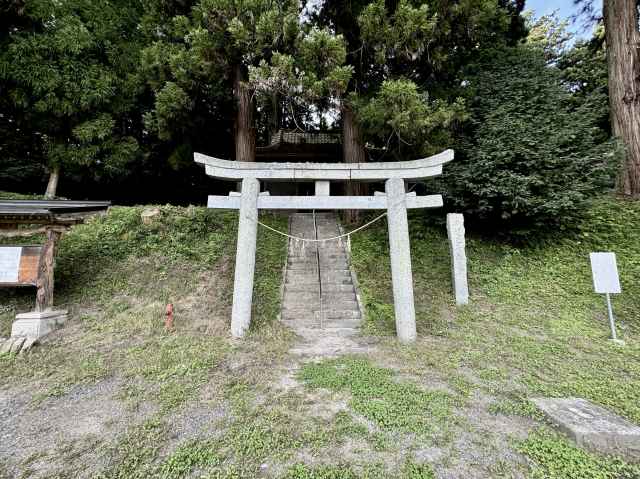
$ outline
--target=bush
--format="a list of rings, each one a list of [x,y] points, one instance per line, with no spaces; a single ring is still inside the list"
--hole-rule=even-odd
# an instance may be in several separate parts
[[[602,143],[598,123],[600,112],[589,103],[577,105],[571,102],[571,93],[562,83],[558,69],[547,64],[541,49],[526,44],[517,47],[496,51],[475,65],[470,81],[472,119],[468,130],[458,146],[456,160],[446,168],[446,188],[449,205],[465,212],[477,220],[485,220],[517,234],[550,227],[563,227],[575,224],[586,204],[598,194],[612,187],[616,168],[616,148],[612,142]]]

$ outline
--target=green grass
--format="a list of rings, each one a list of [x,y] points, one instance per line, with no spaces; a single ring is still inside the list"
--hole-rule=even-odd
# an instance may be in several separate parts
[[[451,413],[453,398],[446,392],[425,390],[410,382],[397,380],[392,370],[376,367],[365,359],[356,357],[343,357],[339,359],[305,364],[300,373],[299,377],[308,387],[323,388],[338,392],[347,392],[351,397],[349,404],[352,410],[366,418],[384,430],[418,433],[424,435],[442,435],[445,431],[447,423],[451,420]]]
[[[532,434],[529,438],[518,445],[518,449],[533,461],[532,479],[632,479],[640,477],[640,465],[630,465],[617,458],[603,457],[586,452],[570,443],[563,437],[544,429],[540,429]]]
[[[71,318],[57,347],[38,349],[36,354],[18,358],[6,355],[0,358],[0,384],[18,381],[34,383],[37,400],[64,395],[75,386],[94,383],[114,375],[127,383],[121,396],[136,400],[145,390],[152,391],[157,402],[166,411],[176,407],[196,395],[231,350],[224,338],[228,330],[226,311],[230,310],[237,214],[209,210],[205,208],[162,206],[160,220],[151,225],[143,225],[140,218],[143,207],[113,207],[108,215],[93,218],[62,237],[57,256],[55,306],[69,309]],[[287,339],[275,322],[280,299],[278,282],[271,273],[256,276],[254,303],[257,313],[254,329],[272,337],[270,349],[282,348]],[[35,295],[35,289],[0,289],[0,336],[8,336],[15,313],[31,310]],[[260,231],[257,271],[267,271],[283,262],[287,243],[281,237]],[[176,334],[164,333],[165,304],[174,302]],[[263,220],[281,229],[286,219],[267,215]],[[39,237],[24,242],[37,242]]]
[[[471,235],[467,239],[471,304],[465,307],[455,307],[452,296],[447,239],[443,229],[426,225],[419,215],[411,216],[410,224],[417,322],[419,338],[415,345],[401,348],[388,339],[382,357],[394,357],[402,372],[419,375],[425,369],[454,388],[461,374],[471,381],[469,388],[497,398],[488,409],[492,413],[527,417],[540,421],[540,415],[525,398],[540,396],[579,396],[590,400],[640,424],[640,282],[640,203],[602,197],[587,213],[577,232],[571,237],[548,236],[545,241],[519,247]],[[386,226],[383,222],[352,238],[352,254],[367,309],[366,331],[389,338],[394,332]],[[613,299],[619,334],[627,343],[621,348],[608,341],[609,333],[603,296],[593,293],[588,253],[592,251],[611,251],[616,252],[623,292]],[[578,477],[558,473],[557,477]]]
[[[638,477],[638,469],[618,459],[585,452],[552,431],[529,398],[540,396],[582,396],[640,424],[640,238],[640,204],[603,198],[591,209],[575,235],[518,246],[472,235],[467,238],[471,305],[457,308],[452,298],[448,246],[443,229],[426,224],[418,214],[410,222],[418,334],[415,345],[401,345],[395,339],[386,225],[382,221],[352,237],[352,256],[366,306],[365,333],[376,336],[369,354],[305,363],[290,377],[295,387],[278,389],[283,372],[298,368],[297,360],[287,353],[293,335],[277,322],[286,239],[260,228],[252,326],[245,341],[230,340],[228,331],[234,268],[237,214],[211,211],[204,208],[161,206],[161,221],[147,226],[140,222],[141,207],[119,207],[72,230],[61,242],[56,273],[55,304],[70,310],[71,321],[48,342],[25,357],[0,356],[0,387],[31,392],[32,408],[64,403],[67,394],[87,390],[97,383],[118,384],[108,399],[117,401],[136,418],[127,430],[109,438],[96,436],[86,443],[65,442],[24,462],[25,475],[49,457],[63,463],[63,469],[53,477],[73,477],[83,470],[85,455],[94,450],[100,461],[98,478],[187,477],[218,478],[329,479],[434,478],[440,475],[475,477],[547,477],[552,479]],[[590,251],[616,251],[624,293],[613,299],[624,348],[610,343],[603,299],[592,292],[588,255]],[[34,289],[0,289],[0,336],[7,336],[15,313],[32,309]],[[195,436],[177,437],[173,430],[176,415],[190,414],[190,407],[224,411]],[[164,309],[169,301],[175,305],[175,332],[164,332]],[[286,218],[265,215],[262,219],[280,230],[286,230]],[[0,477],[9,476],[8,463],[0,462]]]
[[[180,446],[165,460],[160,468],[160,476],[164,479],[180,479],[188,475],[196,468],[208,468],[220,465],[221,460],[216,453],[216,445],[210,441],[196,441],[194,440]]]

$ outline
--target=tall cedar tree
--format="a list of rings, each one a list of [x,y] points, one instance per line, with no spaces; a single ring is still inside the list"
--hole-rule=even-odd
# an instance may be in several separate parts
[[[10,33],[7,47],[0,52],[0,81],[5,85],[6,93],[37,135],[43,139],[50,178],[46,193],[47,197],[55,197],[61,166],[71,169],[91,168],[96,176],[118,172],[137,155],[138,145],[132,134],[133,121],[130,114],[138,88],[138,25],[142,7],[139,2],[94,0],[71,0],[63,2],[34,0],[25,2],[23,12],[28,28],[15,27]]]
[[[343,153],[345,161],[364,161],[366,156],[364,145],[369,144],[382,153],[381,158],[387,160],[414,158],[419,155],[431,154],[451,144],[450,128],[458,120],[465,119],[465,107],[458,94],[460,67],[484,45],[517,41],[524,33],[523,22],[519,15],[524,5],[523,1],[462,0],[453,9],[448,1],[413,2],[408,0],[390,1],[379,0],[346,2],[326,0],[314,19],[320,24],[329,26],[346,38],[348,51],[347,63],[353,67],[354,76],[342,105],[343,139]]]
[[[276,52],[290,52],[299,32],[299,6],[297,1],[274,2],[269,0],[200,0],[167,19],[167,31],[157,33],[153,44],[143,53],[143,67],[156,94],[155,110],[147,114],[145,122],[163,138],[170,138],[181,124],[189,125],[188,118],[199,103],[209,102],[212,109],[221,108],[232,94],[234,102],[235,160],[240,161],[255,161],[256,128],[254,119],[255,101],[248,82],[249,67],[257,66],[265,58],[269,59]]]
[[[603,21],[605,31],[608,74],[608,86],[611,126],[613,135],[621,139],[625,146],[626,151],[625,160],[618,174],[618,188],[619,192],[636,198],[640,197],[640,61],[639,0],[602,0],[602,15],[596,8],[597,3],[592,0],[574,0],[575,4],[581,6],[583,15],[591,22]]]

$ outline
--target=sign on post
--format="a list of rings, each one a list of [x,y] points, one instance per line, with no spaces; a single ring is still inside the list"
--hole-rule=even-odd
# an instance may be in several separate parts
[[[35,286],[37,281],[38,269],[42,247],[40,246],[0,246],[0,287],[17,286]]]
[[[20,260],[22,251],[22,247],[4,247],[0,249],[0,283],[18,283]]]
[[[615,253],[607,252],[592,252],[590,257],[593,281],[595,293],[605,294],[611,331],[612,339],[617,342],[615,323],[610,298],[610,294],[617,294],[621,293],[621,288],[618,273]]]

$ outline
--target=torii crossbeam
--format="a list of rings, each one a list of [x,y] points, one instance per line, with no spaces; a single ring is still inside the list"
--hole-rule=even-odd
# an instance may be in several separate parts
[[[387,209],[391,265],[396,326],[398,338],[405,343],[416,339],[415,313],[407,213],[407,208],[434,208],[443,206],[441,195],[418,196],[414,193],[406,193],[405,182],[440,175],[444,164],[454,159],[454,150],[447,150],[437,155],[413,161],[366,163],[261,163],[228,161],[195,153],[194,159],[205,166],[207,175],[225,180],[242,181],[241,192],[223,196],[208,196],[208,207],[222,209],[239,209],[239,222],[231,326],[233,337],[242,337],[250,326],[254,278],[258,209],[309,209],[324,210],[347,209]],[[371,196],[329,196],[330,181],[355,181],[370,182],[385,181],[385,192]],[[276,181],[315,182],[315,196],[270,196],[268,192],[260,193],[260,180]]]

